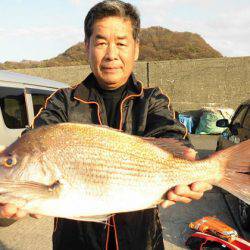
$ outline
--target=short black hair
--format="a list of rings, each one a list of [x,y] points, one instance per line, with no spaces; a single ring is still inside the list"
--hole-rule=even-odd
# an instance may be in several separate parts
[[[138,11],[135,6],[129,3],[124,2],[119,0],[107,0],[100,2],[91,8],[86,17],[84,22],[85,42],[89,40],[92,34],[93,30],[93,26],[95,22],[96,21],[101,19],[107,17],[115,16],[130,20],[132,25],[133,33],[133,37],[135,40],[139,40],[140,26],[140,16]]]

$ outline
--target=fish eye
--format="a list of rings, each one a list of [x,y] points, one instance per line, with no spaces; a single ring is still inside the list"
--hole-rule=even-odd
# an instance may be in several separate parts
[[[10,158],[12,157],[8,157],[8,159],[7,157],[3,163],[4,167],[9,168],[13,167],[16,163],[16,159],[14,157]]]

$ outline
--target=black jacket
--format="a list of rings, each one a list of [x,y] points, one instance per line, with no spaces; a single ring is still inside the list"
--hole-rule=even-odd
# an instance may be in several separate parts
[[[68,250],[88,249],[90,250],[107,248],[107,239],[113,236],[109,233],[113,231],[115,236],[113,240],[116,242],[116,248],[121,250],[164,249],[162,235],[162,231],[158,215],[158,210],[156,208],[142,211],[119,214],[111,218],[110,222],[111,226],[107,226],[99,223],[81,222],[65,219],[55,219],[55,227],[53,235],[53,248],[57,250],[67,249]],[[131,75],[127,89],[126,97],[121,101],[119,118],[120,118],[118,129],[126,133],[140,136],[167,137],[185,138],[186,134],[186,128],[176,120],[170,108],[170,100],[157,88],[153,88],[143,89],[141,83],[137,81],[133,75]],[[71,88],[60,89],[50,96],[46,101],[44,108],[40,110],[34,121],[33,128],[47,124],[66,122],[71,122],[107,125],[107,120],[104,102],[96,88],[95,76],[91,73],[83,82]],[[112,248],[110,243],[109,249]]]

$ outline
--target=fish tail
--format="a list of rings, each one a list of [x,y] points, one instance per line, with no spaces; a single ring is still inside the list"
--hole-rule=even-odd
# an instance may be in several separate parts
[[[219,161],[224,173],[223,177],[220,182],[216,185],[226,190],[234,195],[248,204],[250,204],[250,140],[248,140],[231,147],[221,151],[215,153],[215,156]]]

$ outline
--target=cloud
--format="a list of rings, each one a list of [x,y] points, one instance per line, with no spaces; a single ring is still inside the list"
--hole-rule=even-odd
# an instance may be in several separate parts
[[[203,12],[195,12],[192,5],[190,11],[191,12],[186,15],[181,15],[184,13],[176,11],[178,7],[174,4],[178,2],[193,4],[199,0],[167,0],[165,1],[157,0],[152,3],[146,2],[141,5],[143,11],[142,16],[143,26],[145,27],[159,25],[174,31],[181,31],[179,32],[187,31],[199,34],[213,47],[226,56],[246,56],[250,54],[250,9],[242,5],[235,7],[231,5],[229,6],[220,7],[210,15],[207,18],[202,16]],[[210,4],[205,0],[201,1],[203,5]],[[184,14],[186,14],[189,10],[186,9]],[[206,10],[203,15],[206,15]],[[158,13],[156,15],[151,13]]]
[[[225,55],[232,55],[243,56],[250,55],[250,25],[249,27],[250,19],[250,9],[242,9],[235,11],[227,12],[220,15],[217,20],[207,24],[205,32],[208,39],[214,44],[222,51],[223,51]]]
[[[81,0],[68,0],[71,4],[77,7],[79,7],[80,6],[85,8],[88,9],[90,8],[97,3],[101,1],[99,0],[87,0],[89,1]]]
[[[53,57],[61,53],[70,47],[84,39],[83,32],[83,28],[77,28],[69,26],[59,26],[57,27],[40,27],[26,28],[22,29],[20,28],[11,30],[5,29],[0,29],[0,62],[11,61],[19,61],[24,59],[29,60],[37,60],[48,59]]]
[[[69,0],[70,3],[76,6],[82,5],[80,4],[84,1],[80,0]]]
[[[139,9],[143,10],[143,14],[145,10],[146,11],[151,11],[151,14],[163,11],[170,10],[172,11],[174,7],[178,6],[182,6],[186,5],[206,8],[207,7],[212,6],[215,2],[216,4],[216,0],[153,0],[155,1],[148,0],[142,1],[144,2],[138,1],[137,7],[138,5]],[[147,7],[149,8],[151,9],[147,9]]]
[[[205,6],[213,4],[216,1],[214,0],[201,0],[203,1],[199,0],[165,0],[165,2],[167,2],[169,4],[189,4],[194,5],[192,4],[198,5]]]
[[[37,27],[23,28],[19,28],[11,30],[4,29],[0,29],[1,38],[3,39],[7,39],[31,37],[31,38],[40,37],[40,39],[43,39],[48,40],[54,38],[61,39],[74,36],[76,37],[83,36],[83,29],[70,26],[64,26],[52,27],[46,26],[48,27]]]
[[[250,55],[250,12],[249,3],[242,5],[242,1],[226,0],[226,1],[206,0],[143,0],[127,0],[137,6],[141,14],[143,27],[146,27],[159,25],[174,31],[187,31],[200,34],[210,45],[226,56],[245,56]],[[51,24],[41,27],[37,24],[27,26],[23,25],[13,27],[24,27],[26,28],[7,28],[2,24],[0,28],[0,50],[1,60],[7,60],[18,58],[22,59],[35,58],[39,55],[40,59],[50,58],[55,55],[78,42],[83,40],[83,26],[82,19],[89,9],[100,0],[67,0],[73,7],[73,15],[81,15],[81,21],[79,21],[78,27],[70,24],[70,20],[66,22],[66,26],[61,23]],[[21,2],[26,3],[22,0],[14,0]],[[26,52],[23,46],[27,47]],[[29,53],[31,51],[35,52],[33,54]],[[16,46],[16,50],[12,49]],[[68,11],[70,11],[67,5]]]

